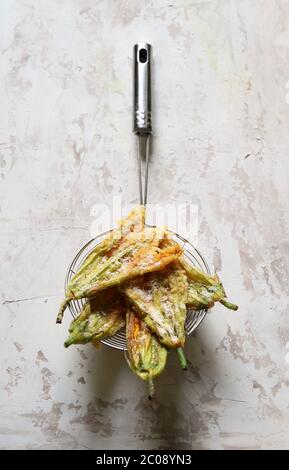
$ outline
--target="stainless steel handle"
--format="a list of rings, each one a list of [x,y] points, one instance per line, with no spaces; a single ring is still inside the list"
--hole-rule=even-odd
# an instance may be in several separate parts
[[[134,72],[133,89],[133,132],[136,134],[146,135],[152,133],[151,110],[151,66],[152,48],[150,44],[144,42],[142,43],[138,43],[134,46],[133,51]]]

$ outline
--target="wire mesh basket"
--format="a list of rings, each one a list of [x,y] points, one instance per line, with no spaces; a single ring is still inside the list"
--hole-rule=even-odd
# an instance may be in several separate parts
[[[67,290],[67,286],[74,275],[80,268],[87,257],[95,248],[112,230],[108,230],[103,232],[84,245],[74,258],[68,269],[65,280],[65,291]],[[180,246],[182,246],[186,261],[192,265],[195,266],[208,274],[210,274],[209,266],[204,258],[198,250],[187,240],[178,234],[169,230],[173,239],[178,242]],[[203,320],[207,312],[205,309],[197,311],[188,308],[185,326],[186,334],[191,335]],[[102,343],[114,348],[127,351],[126,342],[125,327],[113,336],[101,340]],[[72,300],[69,305],[69,309],[73,317],[76,318],[79,314],[85,302],[85,299]],[[146,225],[150,227],[154,226]]]

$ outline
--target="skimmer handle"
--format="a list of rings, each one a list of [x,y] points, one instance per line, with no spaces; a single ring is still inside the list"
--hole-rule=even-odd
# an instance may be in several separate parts
[[[151,66],[152,48],[150,44],[143,42],[136,44],[133,49],[134,74],[133,85],[133,132],[136,134],[146,135],[152,133],[151,110]]]

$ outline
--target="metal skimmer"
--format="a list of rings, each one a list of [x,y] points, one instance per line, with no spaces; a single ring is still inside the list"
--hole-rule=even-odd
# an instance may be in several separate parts
[[[146,205],[147,201],[148,176],[149,156],[149,142],[152,131],[151,110],[151,63],[152,49],[150,45],[146,43],[138,43],[133,47],[134,75],[133,132],[136,134],[138,142],[138,166],[139,194],[140,204]],[[65,280],[65,292],[70,281],[74,275],[80,268],[85,259],[95,248],[112,230],[109,230],[98,235],[81,248],[69,266]],[[191,264],[210,274],[210,272],[207,262],[197,249],[187,240],[177,233],[170,231],[173,239],[177,241],[183,248],[186,260]],[[207,312],[206,310],[196,311],[188,310],[185,327],[187,336],[192,334],[200,324]],[[125,329],[121,329],[117,334],[112,337],[102,340],[102,343],[117,349],[126,350],[126,344]],[[71,313],[74,318],[79,315],[81,309],[85,301],[84,299],[70,301],[69,308]],[[143,163],[145,167],[144,184],[143,186],[142,167]]]

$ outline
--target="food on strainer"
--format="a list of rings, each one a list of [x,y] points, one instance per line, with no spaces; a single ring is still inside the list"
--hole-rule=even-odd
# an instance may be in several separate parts
[[[141,277],[136,278],[123,284],[122,290],[131,305],[132,304],[141,318],[153,332],[157,335],[160,342],[170,348],[183,348],[185,341],[185,328],[187,293],[188,285],[186,273],[182,268],[173,263],[161,271],[151,273]],[[182,360],[184,355],[181,355]]]
[[[65,347],[74,344],[84,344],[90,342],[94,345],[98,345],[100,340],[112,336],[126,325],[127,346],[128,350],[126,355],[130,368],[141,378],[148,381],[150,385],[150,395],[153,395],[153,381],[164,369],[169,349],[176,349],[182,369],[186,369],[186,361],[183,349],[185,341],[185,324],[187,309],[192,310],[210,309],[216,301],[233,310],[237,310],[237,306],[228,301],[222,284],[217,275],[211,276],[191,265],[182,257],[183,251],[180,245],[172,239],[169,231],[160,227],[149,228],[145,226],[145,207],[139,206],[134,209],[119,224],[87,257],[81,267],[68,284],[65,300],[61,305],[57,317],[57,322],[61,322],[65,309],[70,302],[77,299],[85,299],[84,305],[79,315],[70,325],[68,338],[65,342]]]
[[[86,281],[86,277],[91,271],[93,274],[93,267],[98,265],[98,263],[106,259],[122,246],[127,236],[131,232],[142,232],[144,226],[145,210],[145,206],[138,206],[129,213],[127,217],[119,222],[118,227],[108,234],[108,236],[97,245],[87,257],[79,270],[71,280],[66,293],[66,296],[60,307],[57,318],[57,322],[61,323],[65,309],[72,299],[83,298],[86,296],[81,296],[77,297],[74,292],[73,288],[80,293],[84,288],[84,284]]]
[[[175,242],[168,246],[164,243],[168,237],[167,231],[163,228],[145,228],[139,231],[128,231],[123,233],[120,239],[113,234],[111,234],[101,243],[102,247],[97,246],[88,257],[80,269],[74,276],[68,285],[65,299],[60,308],[57,318],[57,322],[61,323],[64,311],[71,300],[76,299],[93,297],[99,292],[109,287],[118,285],[127,280],[146,273],[162,269],[168,264],[177,259],[182,253],[181,247]],[[126,225],[123,221],[122,225]]]
[[[187,291],[188,284],[185,272],[182,268],[174,263],[172,263],[162,271],[155,272],[132,280],[123,284],[122,290],[126,297],[136,310],[139,315],[148,326],[157,336],[160,342],[170,348],[176,349],[181,367],[186,371],[187,365],[183,349],[185,341],[185,330]]]
[[[156,336],[152,333],[144,322],[129,308],[126,315],[126,326],[127,348],[126,359],[132,371],[141,378],[149,382],[149,396],[152,398],[154,391],[153,379],[159,375],[165,368],[167,357],[167,349],[158,340]]]
[[[187,305],[194,310],[207,309],[212,308],[215,302],[220,302],[229,309],[233,310],[237,310],[238,306],[228,301],[225,291],[221,282],[217,275],[211,276],[205,273],[199,269],[191,265],[182,258],[177,261],[185,269],[188,279],[188,292]]]
[[[112,336],[118,332],[121,328],[125,326],[125,320],[126,306],[122,297],[117,290],[112,288],[102,292],[95,297],[86,301],[78,317],[73,320],[69,328],[69,336],[63,345],[67,347],[73,344],[85,344],[92,341],[95,346],[96,341]]]
[[[188,293],[187,306],[194,310],[209,309],[213,307],[215,302],[219,302],[225,306],[229,309],[233,310],[237,310],[238,306],[228,301],[223,288],[222,283],[216,280],[216,285],[206,286],[200,283],[196,283],[190,280],[189,279],[188,286]]]

